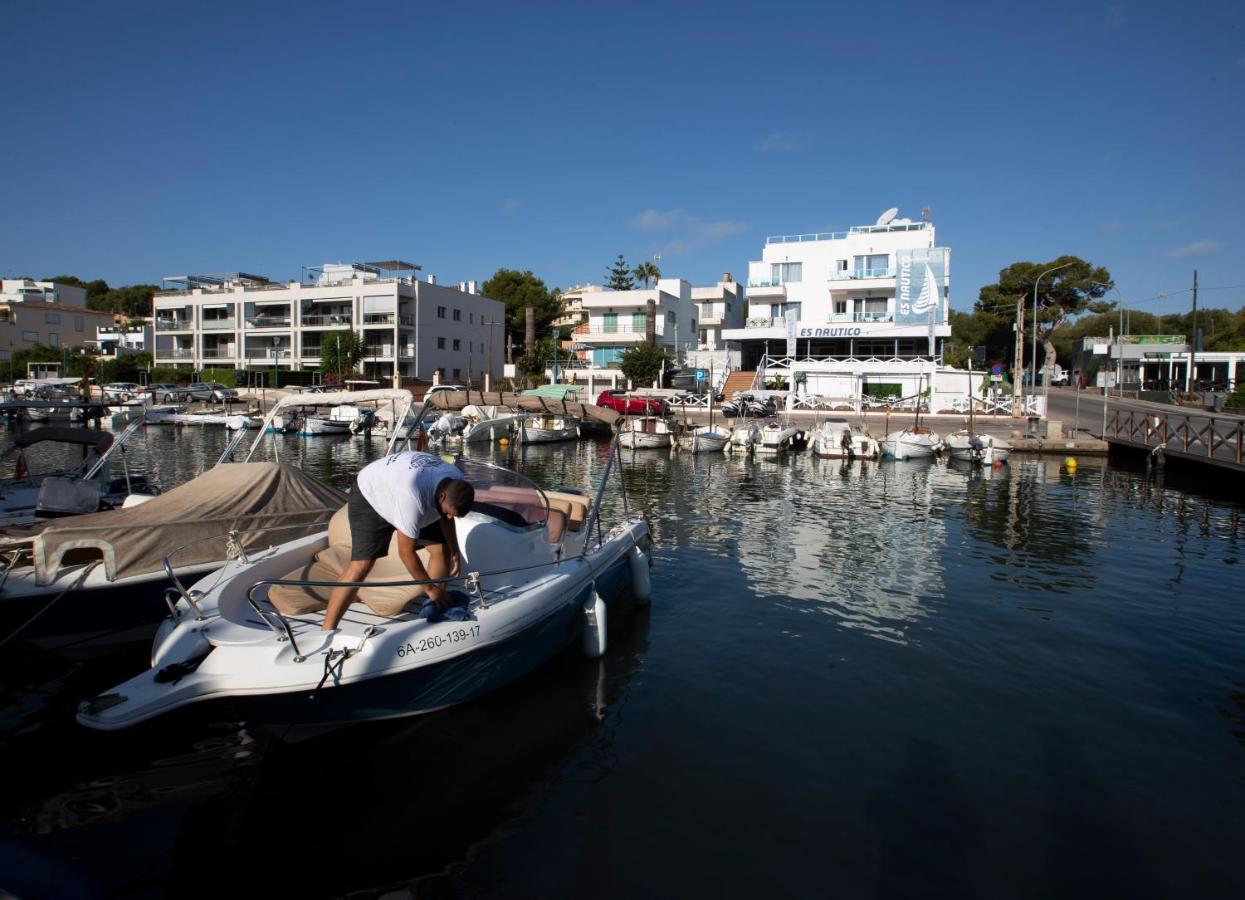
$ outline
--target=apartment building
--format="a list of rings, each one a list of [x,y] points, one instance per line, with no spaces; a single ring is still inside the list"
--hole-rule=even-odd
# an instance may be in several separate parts
[[[47,346],[76,348],[91,345],[95,341],[98,328],[112,325],[113,313],[93,310],[86,307],[86,291],[82,288],[50,282],[27,279],[4,279],[0,284],[0,360],[9,359],[14,351],[38,344]]]
[[[742,328],[745,320],[746,302],[742,285],[734,281],[730,273],[725,273],[715,286],[691,288],[691,297],[697,308],[698,334],[698,349],[712,351],[725,348],[726,344],[723,334],[725,330]]]
[[[118,316],[113,324],[97,327],[95,342],[101,355],[116,356],[128,353],[149,352],[153,346],[153,327],[150,320],[134,319],[127,319],[123,316]]]
[[[437,284],[434,276],[417,278],[419,267],[401,260],[328,264],[304,268],[300,281],[275,282],[243,272],[165,278],[171,288],[155,296],[155,364],[198,368],[229,365],[237,369],[318,369],[324,334],[348,329],[362,335],[366,347],[360,369],[368,377],[390,384],[403,377],[431,380],[435,374],[452,381],[478,381],[484,374],[501,375],[504,355],[504,304],[478,295],[475,282],[461,283],[457,288]]]
[[[941,366],[942,346],[951,333],[949,316],[950,248],[937,246],[934,223],[900,218],[892,208],[871,225],[854,226],[843,232],[767,236],[760,260],[750,261],[746,293],[748,306],[744,327],[722,329],[724,339],[739,342],[743,370],[765,369],[765,377],[792,375],[806,392],[846,398],[859,397],[868,381],[898,384],[905,395],[930,386]]]
[[[661,278],[655,288],[624,291],[600,290],[582,294],[582,309],[587,314],[586,321],[574,329],[572,335],[576,348],[580,348],[589,365],[595,368],[616,368],[626,348],[644,343],[646,337],[648,301],[655,302],[655,337],[657,343],[668,347],[677,354],[696,349],[699,339],[698,310],[692,295],[693,287],[683,279]]]

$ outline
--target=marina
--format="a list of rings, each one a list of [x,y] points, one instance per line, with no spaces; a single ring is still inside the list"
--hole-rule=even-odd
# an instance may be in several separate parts
[[[294,740],[288,728],[191,710],[120,732],[92,732],[73,722],[78,703],[146,669],[141,641],[121,657],[56,666],[20,648],[21,679],[5,680],[3,758],[17,768],[36,757],[57,760],[6,794],[2,819],[11,841],[79,878],[127,893],[153,883],[176,894],[225,876],[185,867],[179,846],[194,838],[237,849],[265,833],[269,848],[290,852],[310,837],[311,822],[271,833],[280,806],[264,798],[316,794],[317,808],[385,787],[322,888],[330,894],[415,881],[426,888],[502,897],[515,863],[546,839],[576,840],[586,861],[621,851],[646,858],[634,881],[617,875],[617,891],[636,891],[656,877],[671,891],[696,889],[681,861],[687,852],[711,854],[757,814],[780,824],[753,841],[766,866],[723,859],[715,873],[739,890],[804,892],[828,870],[848,892],[892,889],[996,893],[1022,876],[1038,896],[1060,890],[1067,872],[1146,872],[1146,879],[1211,896],[1233,880],[1228,846],[1241,823],[1239,645],[1245,617],[1213,584],[1231,576],[1242,538],[1242,508],[1156,474],[1089,458],[1070,472],[1061,459],[1015,454],[1007,465],[984,467],[948,460],[821,459],[813,452],[761,456],[623,451],[620,460],[629,502],[648,522],[653,535],[652,606],[610,615],[609,650],[595,661],[577,644],[510,686],[432,716],[360,725]],[[464,460],[502,466],[549,488],[589,490],[612,459],[609,440],[463,445]],[[212,469],[230,436],[224,429],[146,429],[131,441],[130,465],[171,487]],[[337,487],[387,446],[380,436],[313,438],[271,433],[281,459]],[[439,746],[471,765],[466,784],[360,776],[356,767],[407,747],[417,758]],[[413,802],[441,807],[443,838],[400,853],[394,831]],[[589,891],[588,871],[527,867],[540,892],[565,895]],[[145,848],[124,867],[110,849],[137,833]],[[1048,817],[1052,801],[1079,811],[1074,821]],[[619,515],[620,497],[603,499],[602,514]],[[677,811],[661,798],[681,783]],[[380,864],[363,846],[393,849]],[[275,871],[258,875],[257,887],[277,885]],[[798,799],[784,792],[797,781],[807,786]],[[346,765],[337,747],[356,747]]]

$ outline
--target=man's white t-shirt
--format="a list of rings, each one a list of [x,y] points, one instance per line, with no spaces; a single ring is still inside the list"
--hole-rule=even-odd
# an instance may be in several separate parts
[[[358,487],[364,498],[382,518],[407,537],[416,538],[421,529],[437,521],[441,516],[435,500],[435,489],[445,478],[462,479],[464,474],[456,467],[431,454],[413,451],[392,454],[372,462],[361,470],[358,476]]]

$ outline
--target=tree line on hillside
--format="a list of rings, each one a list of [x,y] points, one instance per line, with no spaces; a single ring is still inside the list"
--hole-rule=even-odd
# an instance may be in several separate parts
[[[71,275],[59,275],[44,280],[85,289],[87,305],[90,309],[124,314],[137,317],[150,317],[152,313],[154,292],[160,289],[157,285],[142,284],[123,286],[115,288],[110,287],[107,282],[101,279],[86,281]]]

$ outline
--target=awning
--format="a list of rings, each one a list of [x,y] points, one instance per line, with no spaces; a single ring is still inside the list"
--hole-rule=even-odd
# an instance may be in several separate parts
[[[17,434],[14,439],[14,445],[25,448],[41,442],[48,441],[77,444],[96,448],[101,455],[114,443],[112,433],[85,428],[74,428],[58,426],[52,426],[35,429]]]

